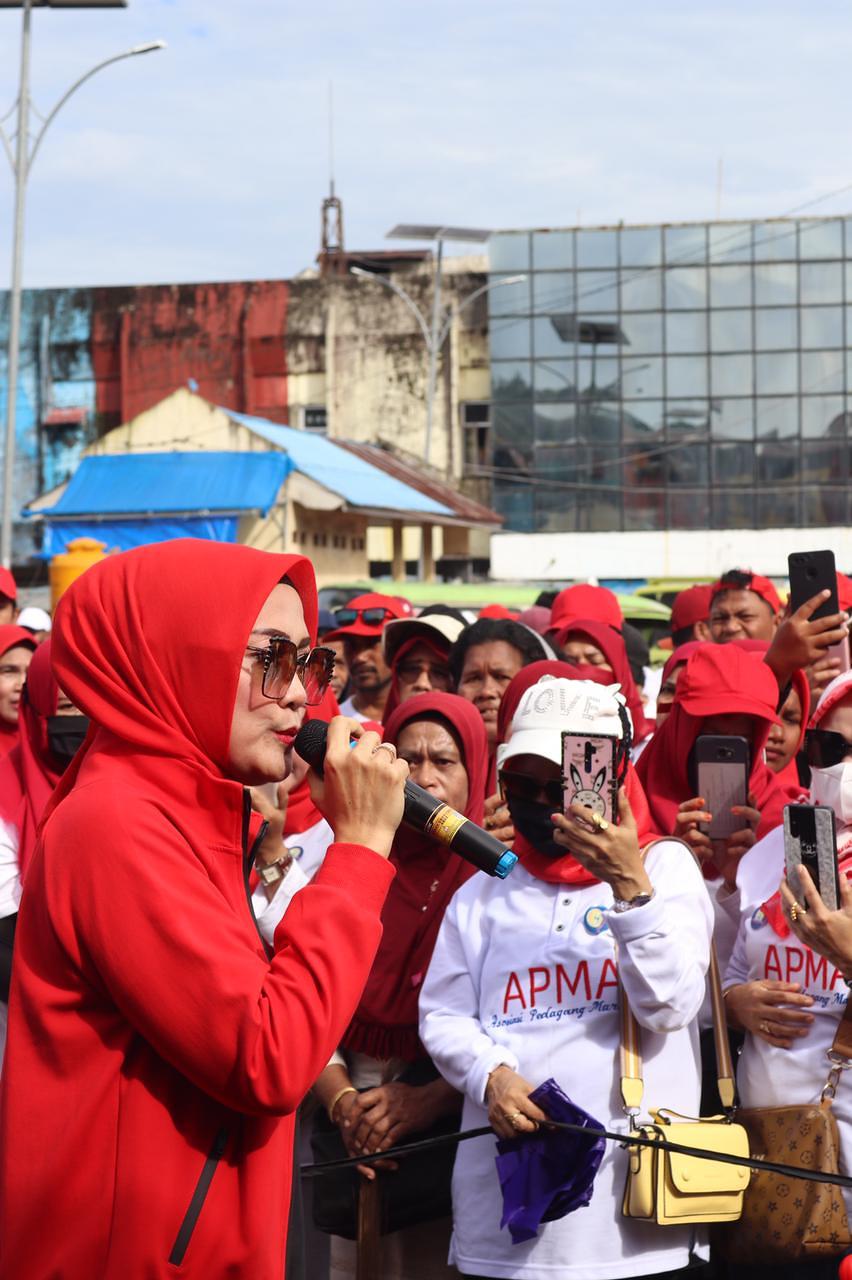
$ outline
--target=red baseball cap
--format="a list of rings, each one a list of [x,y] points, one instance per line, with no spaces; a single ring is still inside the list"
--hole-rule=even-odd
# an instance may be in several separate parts
[[[17,588],[15,580],[10,570],[4,567],[0,567],[0,594],[13,601],[17,600]]]
[[[501,604],[490,604],[479,610],[479,619],[485,618],[503,620],[517,620],[519,616],[518,611],[512,611]]]
[[[346,605],[334,610],[335,619],[341,624],[334,630],[325,634],[323,638],[324,642],[347,637],[380,637],[387,622],[394,619],[410,616],[411,605],[397,597],[376,593],[365,593],[350,600]]]
[[[673,602],[670,623],[670,630],[675,633],[693,626],[696,622],[708,620],[714,587],[709,584],[697,584],[678,593]]]
[[[562,629],[567,623],[577,619],[584,619],[602,622],[620,632],[624,624],[624,620],[618,600],[613,592],[604,587],[587,584],[576,584],[559,592],[552,605],[550,631]]]
[[[12,624],[0,625],[0,657],[11,649],[20,646],[24,646],[34,649],[38,647],[34,634],[25,628]]]
[[[751,590],[765,601],[776,615],[781,612],[781,602],[774,584],[767,578],[747,570],[734,570],[750,580],[747,585],[740,589]],[[732,583],[725,582],[726,574],[711,585],[711,600],[718,594],[724,591],[739,589]]]

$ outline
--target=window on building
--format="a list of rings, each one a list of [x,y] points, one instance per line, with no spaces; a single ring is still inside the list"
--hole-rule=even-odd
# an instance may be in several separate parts
[[[492,464],[491,411],[490,402],[467,402],[460,405],[463,442],[463,459],[465,471],[472,473],[490,468]]]
[[[314,406],[305,406],[303,410],[303,427],[306,431],[310,431],[322,434],[327,433],[327,411],[325,406]]]

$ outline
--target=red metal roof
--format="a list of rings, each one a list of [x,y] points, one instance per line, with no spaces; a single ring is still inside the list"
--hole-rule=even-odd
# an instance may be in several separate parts
[[[452,510],[458,518],[473,526],[498,527],[504,523],[503,516],[436,479],[425,476],[420,469],[384,448],[369,443],[344,440],[335,438],[332,442]]]

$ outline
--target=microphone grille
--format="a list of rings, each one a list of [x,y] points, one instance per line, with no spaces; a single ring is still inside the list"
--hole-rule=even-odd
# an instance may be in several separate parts
[[[297,753],[314,769],[321,772],[325,754],[328,728],[327,722],[320,720],[309,720],[304,723],[296,735],[294,742],[294,747]]]

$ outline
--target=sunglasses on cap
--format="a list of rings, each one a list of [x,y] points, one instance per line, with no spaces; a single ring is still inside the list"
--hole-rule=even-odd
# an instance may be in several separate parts
[[[852,755],[852,743],[837,732],[815,728],[806,730],[804,744],[807,761],[812,768],[825,769],[838,764]]]
[[[318,705],[328,688],[334,671],[335,655],[333,650],[323,647],[316,647],[300,655],[294,642],[285,637],[273,636],[265,648],[249,647],[247,651],[262,663],[263,673],[261,691],[264,697],[277,701],[283,697],[297,675],[304,688],[308,705]]]
[[[353,608],[343,607],[334,611],[335,623],[341,627],[351,626],[360,619],[366,626],[379,626],[388,619],[397,617],[394,611],[386,607],[380,607]]]
[[[538,801],[543,794],[547,803],[554,811],[563,809],[563,782],[559,779],[541,780],[525,774],[516,773],[504,768],[499,775],[500,783],[505,797],[511,795],[520,800],[531,801]]]

